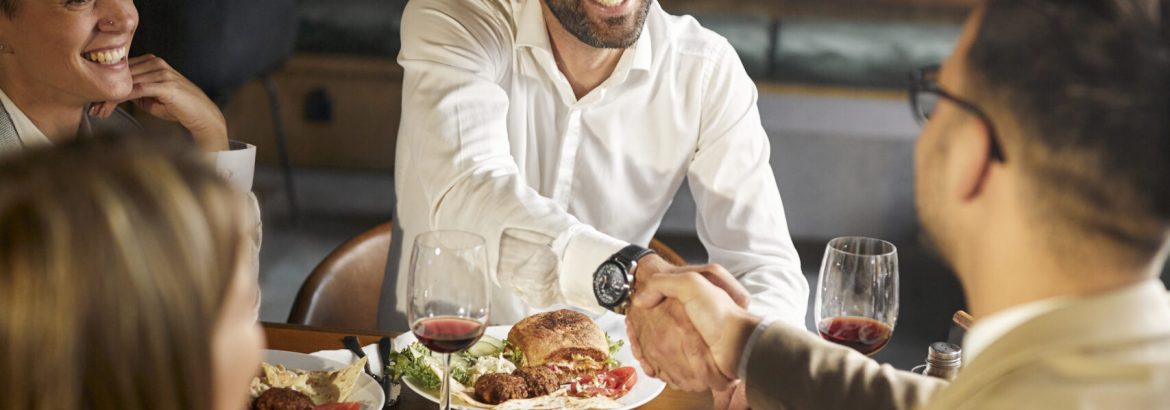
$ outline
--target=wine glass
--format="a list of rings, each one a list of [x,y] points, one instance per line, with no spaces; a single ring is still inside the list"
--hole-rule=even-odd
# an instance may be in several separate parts
[[[408,286],[409,292],[408,318],[413,333],[421,344],[433,352],[443,354],[444,367],[440,395],[440,409],[450,409],[450,372],[451,354],[465,350],[477,342],[484,332],[489,315],[490,289],[488,279],[486,245],[483,237],[467,232],[446,230],[426,232],[416,237],[412,251]]]
[[[831,240],[826,247],[818,280],[815,311],[818,333],[826,340],[852,348],[863,354],[871,356],[885,347],[892,335],[898,312],[898,261],[896,248],[892,243],[878,239],[859,237],[842,237]]]

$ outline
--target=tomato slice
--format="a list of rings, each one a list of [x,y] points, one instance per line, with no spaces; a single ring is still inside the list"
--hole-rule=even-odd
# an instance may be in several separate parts
[[[610,377],[615,381],[615,385],[612,388],[620,391],[622,395],[631,390],[634,385],[636,384],[637,378],[636,370],[632,367],[620,367],[609,372]]]
[[[616,389],[593,386],[586,386],[579,390],[574,390],[570,392],[573,395],[579,397],[593,397],[602,396],[614,399],[620,398],[626,393]]]
[[[331,403],[319,405],[313,408],[315,410],[360,410],[360,404],[355,402],[348,402],[344,403]]]
[[[571,385],[570,394],[581,397],[587,397],[604,396],[616,399],[626,395],[636,382],[636,370],[632,367],[623,367],[614,370],[601,372],[592,375],[588,374],[581,376],[576,382]]]

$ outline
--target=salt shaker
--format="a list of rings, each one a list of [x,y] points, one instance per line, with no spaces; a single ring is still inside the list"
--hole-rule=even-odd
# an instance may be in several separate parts
[[[953,380],[958,373],[962,365],[962,349],[958,346],[954,344],[943,342],[936,342],[929,345],[928,350],[928,354],[925,364],[915,367],[912,372],[943,379],[948,381]]]

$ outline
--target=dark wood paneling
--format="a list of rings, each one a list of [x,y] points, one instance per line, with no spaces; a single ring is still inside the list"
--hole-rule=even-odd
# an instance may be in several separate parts
[[[772,15],[776,17],[797,16],[814,16],[882,20],[937,21],[960,22],[977,3],[977,0],[660,0],[663,8],[673,13],[702,12],[728,12]]]

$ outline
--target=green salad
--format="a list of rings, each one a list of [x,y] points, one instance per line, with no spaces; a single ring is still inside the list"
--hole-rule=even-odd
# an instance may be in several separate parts
[[[524,365],[524,353],[507,341],[484,335],[478,342],[466,351],[454,354],[451,358],[451,378],[465,386],[473,385],[479,376],[492,373],[509,373]],[[387,372],[396,382],[404,377],[409,378],[411,382],[428,391],[438,391],[441,387],[440,373],[443,365],[442,356],[432,352],[419,343],[415,342],[400,351],[392,352],[387,364]],[[609,346],[609,357],[605,363],[610,369],[620,367],[620,362],[616,360],[615,354],[624,344],[623,340],[610,338],[606,333],[607,342]]]
[[[509,361],[504,353],[504,341],[485,335],[474,345],[466,351],[454,354],[451,358],[451,377],[462,385],[472,385],[481,375],[490,373],[511,372],[516,368],[516,364]],[[439,376],[443,365],[443,359],[441,355],[433,353],[420,344],[415,342],[398,352],[392,354],[388,364],[388,372],[396,380],[406,377],[425,390],[436,391],[440,389],[441,380]]]

